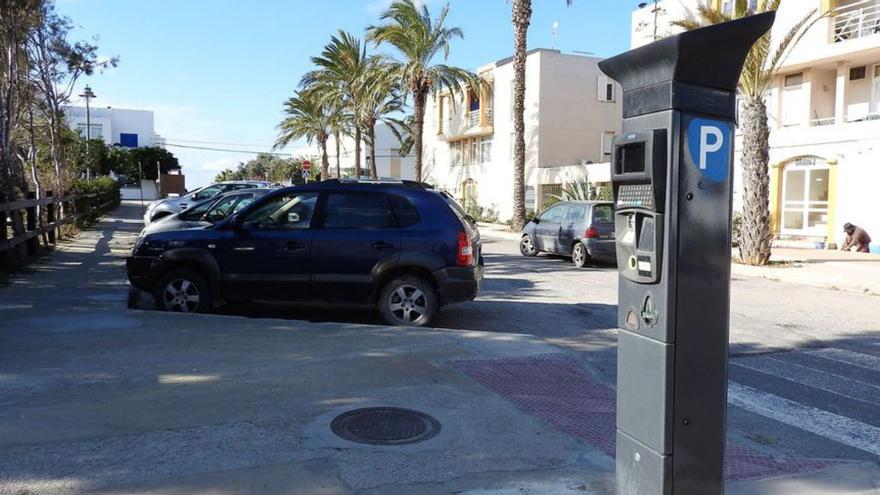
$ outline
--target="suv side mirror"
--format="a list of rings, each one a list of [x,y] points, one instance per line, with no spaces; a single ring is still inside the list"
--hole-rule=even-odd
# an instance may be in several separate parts
[[[531,223],[538,224],[540,223],[540,219],[537,217],[535,217],[530,220]]]

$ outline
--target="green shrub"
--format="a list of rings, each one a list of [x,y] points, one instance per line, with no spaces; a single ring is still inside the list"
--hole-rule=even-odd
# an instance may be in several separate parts
[[[468,202],[465,208],[466,213],[479,222],[490,223],[497,223],[499,219],[499,212],[494,206],[488,207],[483,207],[473,202]]]
[[[121,197],[119,183],[107,176],[101,176],[89,181],[82,179],[74,180],[71,185],[71,193],[80,196],[75,202],[76,212],[81,215],[76,222],[78,227],[83,228],[94,223],[103,214],[119,205]],[[85,197],[94,193],[94,197]]]

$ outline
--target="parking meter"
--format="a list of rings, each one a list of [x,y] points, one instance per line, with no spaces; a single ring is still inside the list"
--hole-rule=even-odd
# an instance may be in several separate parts
[[[672,36],[601,62],[600,69],[623,86],[623,133],[614,138],[611,176],[614,192],[617,258],[619,267],[616,479],[618,494],[723,494],[731,244],[732,171],[737,87],[743,64],[752,45],[772,27],[775,15],[771,12]]]

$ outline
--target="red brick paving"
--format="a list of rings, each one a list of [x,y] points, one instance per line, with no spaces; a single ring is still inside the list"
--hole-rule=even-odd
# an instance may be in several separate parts
[[[615,452],[616,410],[616,395],[614,389],[600,383],[591,377],[571,358],[563,354],[544,354],[515,357],[450,361],[451,366],[512,402],[520,409],[540,418],[562,431],[581,439],[612,458]],[[734,441],[728,441],[725,462],[726,479],[733,481],[749,480],[803,473],[823,469],[839,463],[835,461],[815,459],[785,459],[772,457]]]

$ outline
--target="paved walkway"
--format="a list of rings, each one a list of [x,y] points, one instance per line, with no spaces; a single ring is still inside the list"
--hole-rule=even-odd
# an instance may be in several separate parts
[[[613,386],[589,365],[594,354],[608,354],[608,347],[571,353],[527,335],[357,325],[203,315],[183,315],[125,309],[126,286],[122,258],[137,233],[139,209],[129,203],[0,292],[0,493],[68,494],[73,493],[319,493],[522,494],[611,493],[613,489]],[[743,436],[740,424],[732,430],[736,467],[729,474],[729,493],[813,493],[867,493],[878,485],[875,466],[786,456]],[[357,444],[335,437],[328,428],[334,416],[352,409],[380,405],[412,408],[433,415],[441,424],[440,434],[422,443],[394,447]],[[782,479],[754,479],[784,475]]]
[[[880,255],[874,254],[847,252],[827,250],[782,248],[774,248],[772,252],[771,265],[766,267],[753,267],[734,263],[733,271],[734,275],[756,276],[776,280],[844,291],[880,295]]]

